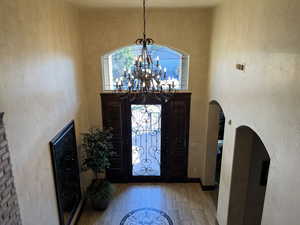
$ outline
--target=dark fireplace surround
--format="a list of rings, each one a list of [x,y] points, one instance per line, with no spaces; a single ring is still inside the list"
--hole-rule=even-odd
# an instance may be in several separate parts
[[[16,191],[14,183],[14,179],[12,171],[10,156],[3,120],[4,113],[0,111],[0,224],[3,225],[20,225],[22,224]]]

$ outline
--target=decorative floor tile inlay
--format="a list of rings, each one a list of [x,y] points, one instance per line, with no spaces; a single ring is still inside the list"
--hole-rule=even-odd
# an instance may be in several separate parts
[[[174,225],[170,217],[164,212],[160,210],[151,208],[142,208],[130,212],[123,218],[120,224],[121,225]]]

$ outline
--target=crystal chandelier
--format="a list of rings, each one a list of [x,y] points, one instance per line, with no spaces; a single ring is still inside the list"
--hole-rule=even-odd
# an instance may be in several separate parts
[[[143,38],[137,39],[135,43],[142,46],[140,55],[137,56],[134,61],[132,66],[129,68],[124,68],[124,72],[120,78],[116,80],[115,84],[116,90],[121,91],[125,91],[131,93],[136,93],[149,94],[153,93],[157,94],[168,95],[172,94],[174,92],[178,82],[176,79],[167,78],[167,68],[162,68],[159,57],[158,55],[154,62],[149,51],[148,46],[155,44],[152,38],[147,38],[146,33],[146,0],[143,0],[143,15],[144,27]]]

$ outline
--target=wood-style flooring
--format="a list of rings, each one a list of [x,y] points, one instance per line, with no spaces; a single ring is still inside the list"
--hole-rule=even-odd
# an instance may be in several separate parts
[[[78,222],[78,225],[119,225],[123,217],[130,212],[137,209],[146,208],[151,208],[160,210],[169,215],[173,222],[173,225],[216,225],[215,215],[216,213],[216,208],[210,193],[202,191],[199,184],[195,183],[131,183],[129,184],[115,184],[116,188],[115,196],[107,210],[103,212],[94,211],[88,203],[86,205]],[[147,224],[143,222],[140,224]]]

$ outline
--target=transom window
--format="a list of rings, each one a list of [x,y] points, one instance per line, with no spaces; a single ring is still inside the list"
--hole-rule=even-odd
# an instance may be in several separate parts
[[[167,79],[174,79],[176,82],[176,90],[187,90],[188,88],[189,56],[177,51],[167,47],[158,45],[150,45],[148,49],[154,61],[158,56],[160,59],[160,63],[162,67],[167,69]],[[135,58],[141,51],[142,46],[136,45],[131,45],[133,46],[128,46],[107,54],[102,57],[103,77],[103,91],[116,90],[115,83],[116,79],[120,79],[124,72],[124,69],[130,69],[133,64]]]

